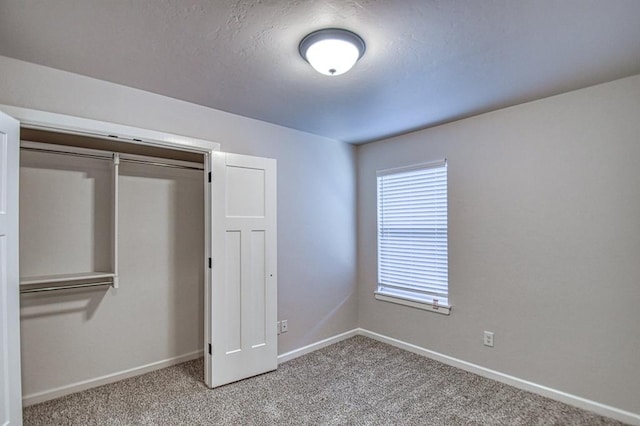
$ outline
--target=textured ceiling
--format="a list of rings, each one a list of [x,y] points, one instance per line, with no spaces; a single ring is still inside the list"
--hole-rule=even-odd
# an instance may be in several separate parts
[[[229,0],[0,0],[0,54],[141,89],[348,142],[364,142],[631,75],[640,73],[640,0],[322,0]],[[366,54],[349,73],[336,77],[324,76],[314,71],[298,54],[298,43],[307,33],[325,27],[342,27],[360,34],[368,44]]]

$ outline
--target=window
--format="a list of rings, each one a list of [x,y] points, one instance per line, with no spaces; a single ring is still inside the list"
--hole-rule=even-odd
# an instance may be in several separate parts
[[[447,167],[446,160],[435,163],[424,164],[398,169],[379,171],[377,175],[378,227],[378,288],[375,294],[378,299],[448,314],[450,310],[448,299],[447,198]]]

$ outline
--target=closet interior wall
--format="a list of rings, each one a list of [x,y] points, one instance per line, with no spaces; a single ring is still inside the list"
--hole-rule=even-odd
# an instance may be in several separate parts
[[[148,164],[121,162],[119,169],[119,221],[118,242],[119,288],[101,287],[22,294],[21,299],[21,342],[23,393],[26,403],[35,402],[57,390],[106,377],[202,356],[204,300],[203,260],[204,256],[204,178],[202,170],[171,168]],[[109,268],[111,244],[112,174],[110,161],[26,150],[22,150],[20,174],[20,262],[21,276],[60,274]],[[26,130],[22,140],[79,146],[121,152],[133,149],[135,154],[203,162],[200,155],[119,143],[76,136]]]

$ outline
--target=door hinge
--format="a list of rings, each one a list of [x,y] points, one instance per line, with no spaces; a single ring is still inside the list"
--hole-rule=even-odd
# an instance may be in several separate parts
[[[212,266],[212,259],[213,258],[209,257],[208,262],[208,266],[211,270]]]
[[[210,356],[212,353],[212,345],[210,344],[208,344],[208,352]]]
[[[208,172],[208,181],[209,183],[212,182],[212,173],[210,172]]]

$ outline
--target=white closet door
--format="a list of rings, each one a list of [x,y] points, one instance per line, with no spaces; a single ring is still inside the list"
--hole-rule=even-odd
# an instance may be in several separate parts
[[[277,315],[276,198],[276,160],[225,153],[212,153],[211,209],[212,275],[209,305],[211,309],[210,340],[212,347],[208,383],[211,388],[277,369],[277,340],[276,319]]]
[[[20,364],[19,281],[18,250],[18,189],[19,167],[19,122],[0,112],[0,343],[0,425],[22,425],[21,382]]]

